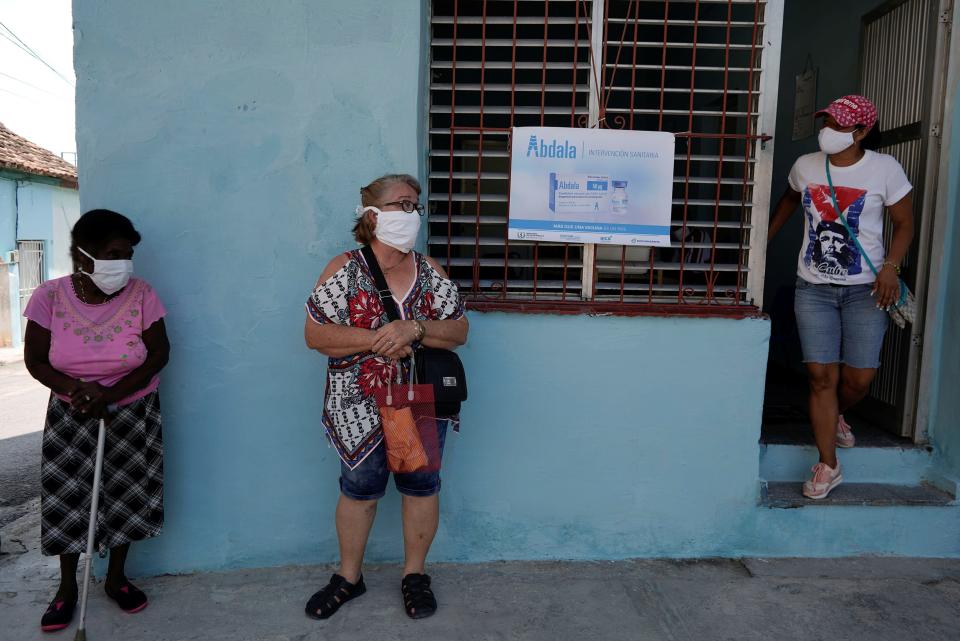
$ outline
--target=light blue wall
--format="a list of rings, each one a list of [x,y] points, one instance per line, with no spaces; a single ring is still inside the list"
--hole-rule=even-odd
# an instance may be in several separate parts
[[[320,433],[324,359],[302,347],[303,300],[328,258],[350,246],[348,229],[360,184],[387,170],[418,171],[423,151],[418,129],[422,62],[420,1],[335,3],[181,2],[174,7],[112,0],[82,0],[75,3],[78,121],[83,209],[107,206],[132,216],[144,235],[136,265],[166,300],[174,356],[164,375],[167,525],[163,536],[137,548],[133,560],[142,572],[333,559],[336,552],[332,514],[337,495],[337,460]],[[601,556],[715,549],[731,532],[736,510],[757,500],[757,440],[768,327],[765,321],[734,321],[475,315],[471,345],[463,352],[472,376],[464,436],[450,440],[444,518],[436,558]],[[370,549],[372,558],[396,558],[399,550],[396,495],[385,502]]]
[[[431,559],[473,561],[507,558],[621,558],[652,555],[686,556],[719,554],[751,544],[757,495],[757,446],[767,333],[767,322],[648,318],[608,318],[472,314],[472,340],[461,352],[470,375],[471,397],[462,416],[462,434],[449,436],[445,462],[442,521]],[[169,470],[167,532],[137,551],[137,572],[151,572],[200,567],[325,562],[337,558],[332,512],[337,495],[338,458],[322,441],[316,421],[319,385],[291,384],[284,394],[308,414],[236,400],[237,410],[254,416],[233,419],[227,430],[234,438],[214,437],[220,405],[208,399],[197,410],[211,425],[186,420],[184,409],[168,403],[169,453],[182,458],[183,440],[203,452],[204,468]],[[367,551],[370,561],[396,560],[402,555],[397,496],[392,489],[384,501]],[[211,502],[212,513],[200,512],[196,492],[209,486],[221,496]],[[260,418],[260,413],[276,411],[277,419]],[[319,362],[312,358],[310,369],[319,375]],[[316,388],[315,402],[302,402]],[[258,421],[275,428],[257,429]]]
[[[939,267],[943,276],[939,292],[931,292],[941,303],[938,307],[940,324],[931,340],[942,347],[935,354],[936,362],[933,367],[937,375],[937,388],[931,399],[933,408],[930,419],[931,437],[941,450],[947,473],[960,479],[960,397],[957,393],[957,383],[960,379],[960,299],[960,86],[953,97],[952,130],[949,148],[947,211],[937,213],[946,217],[947,222],[944,232],[944,252],[939,258]],[[955,15],[954,38],[960,34],[960,11]]]
[[[320,427],[324,363],[303,345],[303,303],[327,260],[350,246],[350,229],[360,186],[385,171],[419,171],[422,139],[418,136],[421,53],[421,0],[398,2],[217,1],[152,3],[111,0],[77,0],[74,5],[78,132],[82,210],[106,206],[131,216],[144,236],[136,255],[137,271],[151,281],[167,304],[173,353],[162,388],[165,421],[167,526],[164,536],[143,549],[155,569],[207,567],[243,562],[293,562],[308,552],[329,557],[332,507],[337,495],[335,457],[325,446]]]
[[[143,233],[136,269],[153,283],[166,303],[173,353],[162,383],[166,461],[166,525],[163,536],[133,548],[130,574],[334,560],[337,552],[333,520],[339,461],[322,436],[323,358],[303,347],[303,301],[328,259],[351,245],[349,231],[360,185],[384,171],[422,171],[423,166],[423,1],[287,2],[228,1],[151,3],[122,0],[75,0],[78,135],[83,208],[108,207],[130,215]],[[758,553],[837,554],[851,551],[960,553],[960,543],[946,537],[910,537],[911,518],[901,512],[853,516],[843,523],[844,539],[816,536],[839,511],[758,510],[758,433],[770,323],[762,320],[471,314],[471,340],[463,351],[471,388],[462,435],[450,437],[445,462],[442,521],[432,559],[475,561],[502,558],[607,558]],[[392,489],[382,504],[369,549],[370,560],[397,560],[401,554],[398,497]],[[960,511],[931,517],[940,532],[951,531]],[[858,525],[885,529],[891,536],[853,537]]]
[[[16,181],[0,177],[0,254],[16,249]]]
[[[17,233],[17,240],[42,240],[47,241],[53,238],[53,210],[54,192],[57,188],[53,186],[40,183],[22,182],[17,193],[17,200],[19,212],[19,221]]]

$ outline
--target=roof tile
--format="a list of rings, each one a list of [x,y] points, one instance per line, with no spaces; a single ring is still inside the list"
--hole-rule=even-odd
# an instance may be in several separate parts
[[[77,184],[77,172],[76,167],[47,150],[12,132],[0,122],[0,169],[8,169],[35,175],[57,178],[73,184]]]

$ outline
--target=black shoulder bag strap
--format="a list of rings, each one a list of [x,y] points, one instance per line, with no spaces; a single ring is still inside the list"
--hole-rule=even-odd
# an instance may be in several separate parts
[[[436,408],[438,417],[459,415],[461,403],[467,399],[467,390],[465,373],[459,356],[451,350],[421,346],[416,351],[414,376],[418,382],[432,385],[434,389]],[[372,248],[368,245],[362,248],[361,252],[367,264],[376,286],[385,312],[390,321],[401,320],[399,309]]]
[[[376,288],[377,287],[380,299],[384,309],[390,321],[400,320],[400,315],[396,302],[386,281],[385,277],[374,252],[370,246],[366,245],[360,250],[363,256],[373,277]]]

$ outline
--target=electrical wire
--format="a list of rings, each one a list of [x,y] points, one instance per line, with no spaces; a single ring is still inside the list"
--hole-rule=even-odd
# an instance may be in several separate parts
[[[4,29],[0,32],[0,36],[2,36],[32,57],[43,64],[69,85],[74,86],[72,82],[67,77],[62,74],[34,50],[21,39],[8,27],[0,20],[0,28]]]
[[[26,86],[46,94],[56,97],[64,98],[65,96],[62,94],[58,94],[47,90],[35,85],[9,74],[0,71],[0,77],[4,77],[12,80],[22,84]]]

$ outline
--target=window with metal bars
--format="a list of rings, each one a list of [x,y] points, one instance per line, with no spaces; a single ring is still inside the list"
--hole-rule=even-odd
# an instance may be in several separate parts
[[[759,301],[766,225],[754,225],[752,212],[769,197],[769,169],[758,172],[758,150],[765,138],[759,130],[765,0],[433,0],[431,15],[429,137],[429,253],[445,266],[473,306],[506,309],[605,309],[613,311],[749,313]],[[672,218],[672,248],[656,248],[528,242],[507,239],[511,128],[515,126],[564,126],[673,132],[677,139]]]

